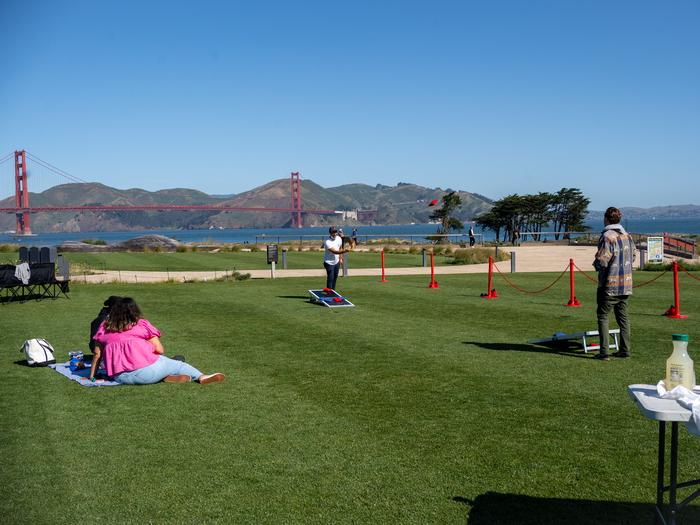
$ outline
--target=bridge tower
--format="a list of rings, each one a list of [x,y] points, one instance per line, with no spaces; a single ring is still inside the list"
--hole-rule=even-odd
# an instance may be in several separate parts
[[[31,234],[30,223],[30,216],[28,211],[18,211],[22,208],[29,208],[29,194],[27,184],[27,177],[26,153],[23,149],[15,152],[15,207],[17,208],[16,217],[16,226],[15,233],[22,235],[26,235]]]
[[[301,207],[301,185],[299,172],[291,172],[291,191],[292,203],[291,207],[293,210],[292,215],[291,226],[294,228],[302,228]]]

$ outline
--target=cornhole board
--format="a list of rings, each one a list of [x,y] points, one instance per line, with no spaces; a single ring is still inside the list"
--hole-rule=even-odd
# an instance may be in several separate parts
[[[308,290],[310,295],[310,302],[322,305],[331,308],[350,307],[354,307],[354,304],[333,290],[326,291],[322,289],[318,290]],[[335,299],[341,299],[338,301]]]
[[[527,341],[531,344],[542,344],[549,343],[549,344],[566,341],[580,341],[586,354],[590,350],[594,350],[599,348],[599,343],[591,343],[589,338],[599,338],[599,333],[596,329],[591,331],[579,332],[570,334],[564,333],[555,333],[550,337]],[[609,345],[609,349],[618,349],[618,338],[620,331],[619,329],[612,329],[608,331],[613,337],[614,342]]]

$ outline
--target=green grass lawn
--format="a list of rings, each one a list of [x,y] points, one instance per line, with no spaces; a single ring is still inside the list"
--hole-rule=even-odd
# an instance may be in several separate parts
[[[269,267],[266,261],[266,251],[258,252],[226,252],[208,253],[204,252],[162,253],[115,252],[105,253],[67,253],[63,255],[73,264],[85,268],[109,270],[156,271],[196,271],[265,269]],[[287,257],[287,269],[323,268],[323,252],[288,252]],[[381,256],[379,252],[358,252],[348,254],[348,264],[350,268],[381,268]],[[387,267],[422,267],[422,254],[399,254],[385,253],[385,263]],[[0,253],[0,263],[14,263],[17,259],[18,253]],[[435,265],[443,265],[452,260],[438,254],[435,258]],[[282,255],[280,251],[278,268],[282,269]],[[429,266],[430,260],[425,258]]]
[[[689,333],[692,356],[700,360],[700,282],[684,280],[682,311],[691,317],[673,321],[660,315],[673,300],[670,275],[636,291],[631,303],[633,358],[599,363],[577,349],[550,350],[528,345],[525,341],[557,332],[595,329],[595,286],[584,281],[576,287],[582,308],[566,308],[567,286],[562,280],[544,295],[520,295],[497,278],[498,300],[480,299],[486,287],[484,275],[440,276],[438,290],[427,289],[426,277],[396,277],[382,285],[374,278],[340,279],[341,289],[357,307],[333,310],[306,303],[307,289],[321,285],[317,279],[284,279],[218,283],[73,285],[70,299],[0,305],[0,458],[0,514],[4,523],[73,523],[77,521],[116,523],[387,523],[530,524],[651,523],[655,493],[657,425],[642,416],[627,394],[628,383],[654,383],[662,377],[674,332]],[[45,337],[64,359],[70,349],[85,348],[89,324],[106,296],[113,294],[134,296],[152,322],[161,329],[167,354],[183,354],[202,371],[225,371],[228,380],[211,386],[166,384],[139,387],[83,388],[50,370],[21,367],[18,348],[27,337]],[[679,469],[683,479],[699,477],[700,441],[681,427]],[[519,285],[532,290],[544,287],[555,274],[520,274],[513,277]],[[681,523],[699,523],[700,508],[692,506]]]

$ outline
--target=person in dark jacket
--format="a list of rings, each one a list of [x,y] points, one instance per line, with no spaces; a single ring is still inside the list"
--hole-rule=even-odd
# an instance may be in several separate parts
[[[95,342],[93,339],[103,321],[105,320],[109,313],[113,305],[123,298],[119,296],[110,296],[103,302],[103,307],[100,311],[95,319],[91,322],[90,331],[89,348],[94,354]]]

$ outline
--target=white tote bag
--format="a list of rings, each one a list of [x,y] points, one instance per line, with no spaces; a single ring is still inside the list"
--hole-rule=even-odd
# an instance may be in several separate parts
[[[54,349],[51,344],[44,339],[37,338],[28,340],[25,341],[20,351],[24,352],[28,366],[46,366],[50,364],[55,364]]]

